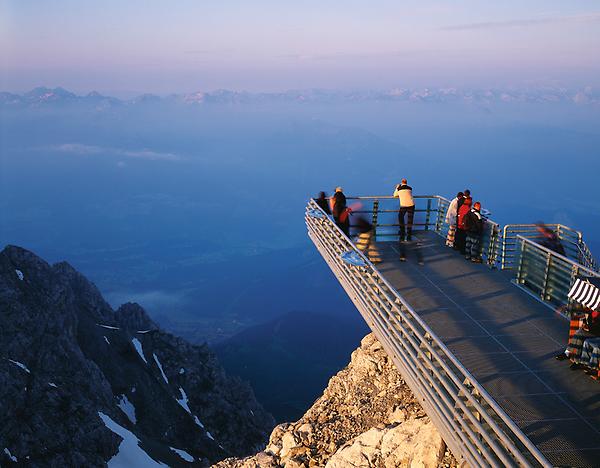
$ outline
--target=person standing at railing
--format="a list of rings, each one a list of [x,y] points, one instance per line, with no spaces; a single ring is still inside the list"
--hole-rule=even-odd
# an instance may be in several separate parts
[[[446,240],[446,245],[449,247],[454,247],[456,230],[458,210],[458,205],[459,201],[463,199],[464,195],[463,192],[458,192],[457,196],[450,202],[448,209],[446,214],[445,221],[448,226],[448,232]]]
[[[535,223],[537,230],[541,237],[540,244],[545,247],[561,255],[566,256],[564,248],[557,233],[551,229],[541,222]]]
[[[325,192],[321,191],[318,198],[315,201],[318,206],[328,215],[331,215],[331,211],[329,205]]]
[[[410,241],[412,238],[412,231],[415,209],[415,204],[412,193],[412,188],[407,183],[407,179],[402,179],[401,183],[396,186],[393,196],[399,199],[400,206],[398,218],[399,222],[399,231],[400,241],[405,240]],[[405,225],[405,215],[407,219]]]
[[[458,209],[460,209],[460,208],[464,202],[465,199],[468,198],[472,198],[471,195],[471,193],[469,189],[465,189],[462,193],[463,193],[463,197],[458,201]]]
[[[470,210],[472,205],[472,199],[465,196],[460,205],[458,211],[457,222],[457,226],[455,238],[455,247],[462,255],[466,255],[466,245],[467,231],[464,222],[465,217]]]
[[[463,222],[466,232],[466,239],[465,258],[475,263],[482,263],[480,248],[483,231],[484,221],[481,214],[481,206],[480,202],[475,202],[473,206],[464,217]]]
[[[349,209],[347,206],[347,202],[342,187],[337,187],[333,196],[331,200],[332,201],[331,212],[334,218],[335,224],[349,237]]]

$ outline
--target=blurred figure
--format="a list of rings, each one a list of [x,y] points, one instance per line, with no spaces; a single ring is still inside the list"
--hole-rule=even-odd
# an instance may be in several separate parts
[[[382,260],[374,239],[375,234],[371,223],[361,216],[357,221],[357,228],[359,233],[356,245],[359,250],[365,254],[370,261],[375,264],[381,262]]]
[[[445,220],[448,225],[448,232],[446,240],[446,245],[449,247],[454,247],[456,228],[457,223],[458,207],[458,203],[464,196],[463,192],[458,192],[457,196],[451,201],[448,209],[446,215]]]
[[[335,189],[335,193],[331,199],[332,206],[331,207],[331,212],[334,218],[336,224],[342,231],[347,236],[349,236],[349,210],[347,206],[347,202],[342,187],[338,187]]]
[[[549,228],[542,222],[536,222],[536,228],[541,237],[540,244],[545,247],[561,255],[566,256],[564,248],[556,232]]]
[[[419,242],[414,242],[410,241],[404,242],[400,240],[399,245],[400,261],[404,262],[407,260],[407,256],[408,252],[414,251],[415,256],[417,257],[417,262],[420,266],[424,265],[423,255],[421,250],[422,246]]]
[[[464,223],[466,234],[466,241],[465,258],[475,263],[482,263],[480,248],[483,231],[484,221],[481,214],[481,206],[480,202],[475,202],[473,206],[470,210],[464,217]]]
[[[329,205],[325,192],[321,191],[318,198],[315,201],[317,204],[326,214],[331,215],[331,211]]]
[[[600,336],[600,312],[587,309],[585,316],[579,329],[570,338],[567,348],[566,353],[573,362],[570,367],[571,370],[576,370],[588,366],[591,360],[597,367],[597,361],[593,360],[592,354],[595,343],[595,339]],[[585,344],[587,340],[591,340],[586,347]]]
[[[396,186],[393,196],[399,199],[400,206],[398,218],[399,222],[399,235],[401,241],[405,239],[410,241],[412,237],[412,231],[415,208],[414,200],[412,194],[412,188],[407,185],[407,179],[402,179],[400,184]],[[405,214],[407,218],[407,222],[405,226]]]
[[[464,224],[464,219],[467,213],[471,210],[472,200],[470,197],[465,196],[462,201],[458,210],[457,223],[457,227],[455,237],[455,247],[462,255],[466,255],[466,238],[467,234],[465,225]]]

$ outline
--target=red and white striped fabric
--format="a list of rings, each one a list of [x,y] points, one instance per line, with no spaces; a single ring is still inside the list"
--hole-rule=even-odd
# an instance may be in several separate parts
[[[597,310],[600,305],[600,289],[594,284],[584,279],[577,278],[574,284],[568,294],[569,299],[579,303],[593,310]]]

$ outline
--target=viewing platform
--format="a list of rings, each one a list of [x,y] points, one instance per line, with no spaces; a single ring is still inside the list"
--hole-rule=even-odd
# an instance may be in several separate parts
[[[570,321],[556,310],[568,302],[567,293],[577,277],[599,277],[595,261],[579,232],[562,225],[550,226],[557,232],[566,251],[565,257],[537,243],[535,225],[510,225],[502,227],[491,220],[486,220],[482,246],[484,264],[470,263],[458,252],[444,245],[448,227],[444,220],[449,201],[439,196],[416,197],[415,229],[412,242],[404,244],[407,260],[401,261],[397,219],[398,201],[389,197],[347,197],[350,205],[358,199],[363,206],[353,212],[373,223],[382,262],[374,266],[312,199],[307,206],[306,219],[309,235],[350,297],[394,362],[457,458],[473,466],[600,466],[600,384],[581,371],[570,371],[568,362],[559,362],[553,357],[567,346]]]

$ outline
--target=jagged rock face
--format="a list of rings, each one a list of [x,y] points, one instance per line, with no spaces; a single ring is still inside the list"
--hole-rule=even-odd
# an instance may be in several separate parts
[[[133,440],[133,451],[141,449],[145,452],[129,454],[140,459],[149,455],[147,466],[154,459],[171,466],[206,465],[229,456],[242,456],[263,448],[274,421],[256,401],[250,388],[238,380],[227,377],[207,346],[193,346],[160,330],[137,304],[126,304],[115,311],[105,302],[96,287],[64,262],[51,266],[30,252],[17,247],[6,247],[0,255],[0,466],[106,466],[107,461],[126,463],[127,437]]]
[[[350,364],[331,379],[323,394],[298,422],[278,425],[272,432],[269,443],[265,450],[251,457],[240,459],[226,459],[215,466],[221,468],[245,468],[285,466],[289,468],[323,466],[331,468],[354,467],[418,467],[457,466],[456,461],[446,449],[444,442],[376,338],[371,333],[363,339],[359,348],[353,352]]]

